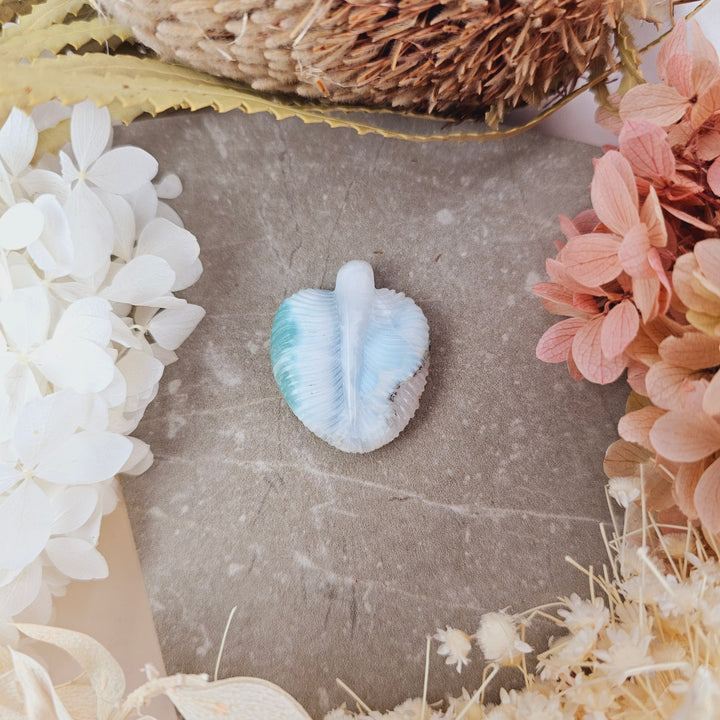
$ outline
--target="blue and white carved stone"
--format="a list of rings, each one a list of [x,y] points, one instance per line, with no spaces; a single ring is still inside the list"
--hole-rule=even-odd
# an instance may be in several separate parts
[[[405,427],[416,411],[425,385],[429,366],[429,332],[427,320],[418,306],[402,293],[387,289],[375,289],[372,266],[363,261],[350,261],[339,270],[334,291],[315,289],[302,290],[284,301],[276,313],[271,335],[271,363],[276,381],[291,410],[316,435],[340,450],[360,453],[372,451],[393,440]]]

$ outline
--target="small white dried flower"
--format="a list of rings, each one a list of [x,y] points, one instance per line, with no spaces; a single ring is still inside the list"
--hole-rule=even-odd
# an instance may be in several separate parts
[[[471,649],[471,639],[467,634],[460,630],[453,628],[448,625],[445,630],[438,629],[434,637],[441,644],[437,651],[440,656],[446,656],[445,662],[449,665],[456,665],[457,673],[461,672],[463,666],[469,664],[468,654]]]
[[[598,667],[619,685],[625,682],[628,678],[653,672],[653,660],[648,651],[652,636],[646,632],[642,632],[640,626],[633,626],[631,632],[621,628],[608,628],[606,632],[607,638],[610,644],[606,650],[596,650],[596,656],[603,664]]]
[[[720,680],[717,669],[704,665],[697,668],[690,686],[682,705],[672,716],[671,720],[698,720],[702,718],[711,718],[716,717],[717,709],[720,705]]]
[[[522,654],[532,652],[532,648],[520,638],[515,617],[508,615],[504,612],[491,612],[483,615],[476,636],[479,645],[486,659],[503,664],[513,664]]]
[[[608,485],[608,492],[615,501],[624,508],[628,508],[629,505],[640,497],[641,490],[639,477],[616,477],[609,480]]]
[[[589,629],[597,633],[606,625],[609,619],[609,613],[601,597],[596,597],[593,601],[581,599],[577,594],[573,593],[566,601],[567,609],[559,609],[557,614],[564,618],[565,624],[571,633],[577,633],[582,630]]]

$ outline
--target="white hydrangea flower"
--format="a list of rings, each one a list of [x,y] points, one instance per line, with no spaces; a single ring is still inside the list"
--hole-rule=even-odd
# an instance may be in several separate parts
[[[471,641],[469,636],[460,630],[447,626],[445,630],[438,629],[434,637],[441,644],[437,651],[440,656],[446,656],[445,662],[449,665],[456,665],[457,672],[460,673],[463,666],[469,663],[468,655],[471,649]]]
[[[196,281],[202,271],[198,243],[171,208],[157,198],[175,198],[183,189],[178,177],[169,174],[153,186],[158,164],[146,151],[132,147],[111,148],[112,132],[109,113],[87,101],[70,110],[54,103],[36,109],[30,117],[14,109],[0,132],[0,635],[8,636],[6,621],[48,622],[53,596],[64,594],[68,580],[104,577],[108,567],[97,549],[102,517],[116,506],[116,473],[142,473],[153,460],[148,444],[126,436],[134,430],[157,390],[165,365],[176,360],[175,352],[204,315],[203,309],[173,295]],[[52,127],[70,114],[70,143],[57,159],[46,156],[33,165],[39,131]]]
[[[480,625],[476,635],[479,645],[486,659],[503,664],[514,664],[523,654],[532,652],[532,648],[520,638],[516,619],[503,612],[492,612],[482,615]]]

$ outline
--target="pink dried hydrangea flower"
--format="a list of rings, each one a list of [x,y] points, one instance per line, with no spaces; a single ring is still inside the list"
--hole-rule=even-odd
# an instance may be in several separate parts
[[[720,533],[720,248],[720,64],[717,53],[695,22],[690,23],[691,43],[687,43],[687,23],[679,19],[658,57],[659,83],[638,85],[598,112],[598,122],[618,135],[618,145],[596,160],[591,188],[592,209],[572,220],[560,218],[567,241],[546,264],[550,281],[533,287],[548,311],[566,317],[546,331],[538,343],[537,356],[546,362],[567,362],[571,376],[602,384],[616,381],[627,368],[627,380],[634,392],[618,428],[621,439],[608,450],[605,469],[626,498],[643,483],[647,505],[667,521],[700,521],[710,533]]]

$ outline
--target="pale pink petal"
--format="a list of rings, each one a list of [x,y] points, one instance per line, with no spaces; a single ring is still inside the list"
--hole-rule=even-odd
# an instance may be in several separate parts
[[[601,340],[602,326],[605,318],[601,316],[588,321],[575,335],[572,345],[572,355],[577,365],[578,369],[586,379],[599,384],[606,384],[612,382],[618,378],[626,366],[626,358],[622,354],[614,358],[608,358],[602,353]]]
[[[148,329],[157,343],[168,350],[176,350],[189,336],[205,315],[205,310],[198,305],[188,304],[180,308],[163,310],[154,316],[148,325]]]
[[[720,365],[720,340],[708,336],[703,333],[691,331],[679,337],[671,336],[662,341],[659,347],[660,357],[668,363],[694,370],[700,370]]]
[[[720,460],[715,460],[703,473],[699,480],[694,493],[694,503],[699,519],[709,532],[715,534],[720,532]]]
[[[573,293],[572,304],[574,308],[590,315],[598,314],[597,298],[595,296],[584,293]]]
[[[671,126],[683,117],[690,105],[686,97],[671,86],[662,84],[646,83],[631,88],[623,97],[620,107],[620,116],[624,122],[633,119],[644,119],[650,121],[663,128]]]
[[[606,316],[602,325],[601,338],[601,346],[603,354],[608,358],[614,358],[624,352],[635,337],[639,327],[639,316],[636,308],[631,300],[624,300],[612,308]]]
[[[666,132],[659,126],[645,119],[627,120],[620,134],[619,139],[620,152],[630,163],[635,173],[643,177],[654,178],[671,178],[675,172],[675,158],[669,144]]]
[[[46,550],[48,557],[55,567],[70,578],[80,580],[87,580],[104,578],[108,576],[108,566],[102,555],[87,541],[72,537],[60,537],[49,540]]]
[[[639,220],[637,192],[631,167],[628,161],[617,151],[610,151],[595,163],[594,176],[591,185],[591,198],[593,207],[599,218],[612,232],[621,235],[635,225]],[[633,183],[630,187],[627,182]]]
[[[656,275],[648,278],[633,278],[632,286],[634,302],[641,314],[642,319],[646,323],[657,316],[659,309],[658,304],[660,289],[660,282]]]
[[[23,568],[34,560],[44,548],[50,536],[51,514],[50,502],[44,492],[34,482],[25,482],[0,501],[0,568],[13,570]]]
[[[633,391],[647,398],[648,394],[645,382],[648,366],[637,360],[631,360],[628,364],[627,380],[630,387]]]
[[[685,19],[681,17],[676,20],[674,28],[662,44],[658,55],[657,64],[658,75],[661,80],[666,81],[668,76],[667,73],[667,66],[672,56],[686,53],[687,40],[686,35],[687,32]]]
[[[543,282],[535,284],[532,288],[532,292],[536,295],[544,299],[557,303],[572,306],[573,297],[573,293],[566,288],[554,283]]]
[[[653,446],[660,455],[676,462],[692,462],[701,460],[720,449],[720,424],[703,413],[684,410],[674,410],[666,414],[657,420],[650,432],[650,438]]]
[[[665,82],[676,89],[686,98],[690,98],[694,93],[694,89],[692,80],[693,60],[692,56],[686,52],[681,52],[673,55],[670,59],[666,67],[667,76]]]
[[[110,113],[106,107],[97,108],[92,101],[87,100],[74,106],[71,117],[71,139],[73,151],[79,168],[85,170],[101,155],[110,142],[111,136],[111,124]]]
[[[536,350],[536,357],[544,362],[553,363],[565,362],[572,345],[573,338],[579,329],[586,324],[587,320],[579,318],[571,318],[561,321],[550,327],[543,335],[538,343]]]
[[[694,502],[694,496],[697,485],[705,468],[704,463],[697,462],[693,463],[681,463],[675,476],[675,480],[673,484],[673,494],[680,510],[691,520],[697,518],[697,513]]]
[[[44,341],[47,337],[50,320],[50,307],[45,289],[40,286],[33,286],[13,291],[7,298],[0,303],[0,321],[8,343],[14,346],[21,352],[27,352]]]
[[[106,191],[120,195],[130,194],[136,191],[151,180],[157,174],[158,164],[154,157],[145,151],[137,147],[117,147],[104,154],[94,162],[87,174],[87,180]]]
[[[30,202],[22,202],[8,208],[0,217],[0,248],[7,250],[16,250],[25,248],[37,240],[41,235],[44,225],[44,218],[42,212]]]
[[[603,295],[603,291],[598,287],[588,286],[576,281],[570,274],[564,264],[557,260],[549,258],[546,261],[546,270],[548,275],[553,282],[566,288],[571,291],[579,293]]]
[[[706,161],[711,161],[720,156],[720,132],[716,130],[702,133],[698,138],[697,145],[697,154],[700,159]],[[720,98],[719,96],[717,106],[720,107]],[[719,93],[720,95],[720,84],[718,84]]]
[[[38,137],[38,132],[32,120],[20,110],[13,108],[4,124],[0,130],[0,156],[11,175],[16,176],[28,167],[35,153]]]
[[[720,109],[720,77],[706,87],[704,91],[698,95],[697,100],[692,106],[690,118],[693,127],[699,129],[706,121],[710,119],[717,110]],[[703,136],[708,134],[704,132],[700,136],[698,141],[699,147],[703,141]]]
[[[641,222],[646,225],[649,240],[652,245],[656,247],[666,247],[668,239],[667,230],[663,216],[661,206],[656,192],[653,186],[650,186],[648,195],[642,206],[640,213]]]
[[[599,105],[596,110],[595,115],[595,123],[602,128],[618,136],[623,126],[623,122],[619,115],[618,111],[614,111],[601,105]]]
[[[132,450],[132,444],[126,437],[114,433],[94,431],[82,431],[71,436],[65,444],[41,460],[36,469],[37,476],[51,483],[70,485],[88,484],[101,482],[114,476],[128,459]]]
[[[591,234],[579,236],[569,241],[561,252],[560,259],[566,270],[577,282],[586,287],[590,287],[604,284],[613,280],[623,271],[617,254],[621,243],[613,236],[606,234]]]
[[[636,443],[649,450],[653,449],[650,439],[650,433],[651,429],[657,420],[665,414],[665,410],[654,406],[646,406],[645,408],[628,413],[621,418],[618,425],[618,433],[620,437],[627,441]]]
[[[705,389],[702,399],[702,409],[707,414],[716,417],[720,415],[720,373],[716,373],[713,377],[709,384]]]
[[[650,249],[650,243],[645,224],[639,223],[624,234],[617,254],[624,271],[634,278],[648,278],[654,276],[654,272],[648,261],[648,253]]]
[[[710,42],[703,32],[698,19],[694,19],[689,23],[692,48],[692,56],[695,61],[706,61],[713,65],[716,69],[720,67],[720,61],[716,50],[712,42]]]
[[[696,243],[694,247],[694,254],[702,274],[714,285],[720,287],[720,239],[708,239]]]
[[[708,170],[707,175],[708,184],[716,196],[720,196],[720,158],[717,158],[712,164]]]

